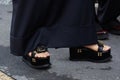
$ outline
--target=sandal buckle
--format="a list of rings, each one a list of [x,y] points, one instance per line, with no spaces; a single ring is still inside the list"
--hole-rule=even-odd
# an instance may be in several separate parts
[[[98,52],[98,56],[101,57],[102,57],[103,53],[102,52]]]
[[[36,60],[35,58],[34,58],[32,58],[32,62],[34,62],[35,64]]]
[[[82,49],[77,49],[77,53],[82,53]]]

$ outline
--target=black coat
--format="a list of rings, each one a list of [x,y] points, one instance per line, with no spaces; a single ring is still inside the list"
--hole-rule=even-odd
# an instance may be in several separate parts
[[[65,47],[74,47],[83,46],[89,44],[97,43],[97,39],[95,27],[96,23],[95,20],[95,16],[94,5],[92,1],[93,0],[13,0],[13,11],[12,24],[11,28],[10,41],[11,53],[17,55],[21,56],[28,52],[32,50],[37,46],[40,45],[44,45],[48,47],[49,48],[53,48],[58,47],[56,48]]]

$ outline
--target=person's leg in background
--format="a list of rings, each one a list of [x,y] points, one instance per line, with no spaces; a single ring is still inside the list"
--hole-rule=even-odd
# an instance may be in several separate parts
[[[113,34],[120,35],[120,23],[117,19],[117,18],[120,14],[120,7],[119,3],[120,5],[120,0],[98,0],[99,5],[97,13],[98,20],[100,24],[103,29],[102,30],[98,30],[97,33],[100,32],[104,31],[104,30],[108,31],[108,32]]]
[[[96,27],[97,39],[100,40],[107,40],[109,37],[109,35],[107,31],[105,29],[104,31],[100,24],[97,14],[98,12],[98,8],[99,4],[98,1],[100,0],[93,0],[93,1],[95,8],[96,16],[95,16],[97,24]]]

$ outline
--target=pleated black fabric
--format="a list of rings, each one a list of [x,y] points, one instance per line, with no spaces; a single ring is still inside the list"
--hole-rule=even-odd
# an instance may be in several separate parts
[[[97,43],[97,40],[95,26],[96,25],[95,18],[94,4],[93,4],[92,0],[13,0],[13,11],[12,24],[11,28],[10,41],[11,53],[16,55],[21,56],[28,52],[33,50],[36,46],[40,45],[44,45],[48,47],[49,48],[53,48],[75,47],[82,46],[90,44]]]

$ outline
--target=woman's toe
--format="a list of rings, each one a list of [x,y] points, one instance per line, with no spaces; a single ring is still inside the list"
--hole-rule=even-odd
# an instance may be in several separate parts
[[[103,50],[106,51],[110,49],[111,49],[111,47],[106,45],[105,44]]]

